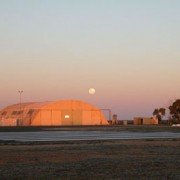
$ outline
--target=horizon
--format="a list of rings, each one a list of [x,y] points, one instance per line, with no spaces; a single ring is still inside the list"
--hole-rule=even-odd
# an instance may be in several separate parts
[[[52,101],[64,99],[75,99],[82,100],[99,108],[108,108],[112,110],[112,114],[117,114],[119,119],[131,119],[136,116],[151,116],[155,108],[167,107],[176,99],[180,99],[180,50],[180,1],[176,0],[170,2],[167,0],[163,0],[147,2],[141,0],[137,1],[130,0],[126,1],[113,0],[87,1],[80,0],[76,1],[71,0],[35,1],[15,1],[0,1],[0,25],[1,29],[0,34],[0,70],[1,74],[0,79],[1,84],[0,99],[0,110],[5,107],[12,104],[19,103],[19,95],[18,90],[23,90],[22,97],[22,102],[37,102]],[[89,94],[90,87],[96,90],[95,94]]]

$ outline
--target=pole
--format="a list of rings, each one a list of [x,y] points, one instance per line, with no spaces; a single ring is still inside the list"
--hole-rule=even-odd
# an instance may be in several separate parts
[[[22,107],[22,95],[23,91],[21,90],[18,91],[20,96],[19,99],[20,97],[20,121],[21,123],[23,118]]]

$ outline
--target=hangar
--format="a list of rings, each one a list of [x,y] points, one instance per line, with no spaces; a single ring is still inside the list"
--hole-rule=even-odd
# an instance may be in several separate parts
[[[0,111],[0,126],[62,126],[60,125],[65,126],[70,125],[68,126],[79,125],[106,125],[109,123],[108,122],[103,114],[101,110],[89,104],[82,101],[76,100],[59,100],[61,101],[48,102],[36,103],[38,102],[28,103],[23,103],[19,104],[11,105],[5,108]]]

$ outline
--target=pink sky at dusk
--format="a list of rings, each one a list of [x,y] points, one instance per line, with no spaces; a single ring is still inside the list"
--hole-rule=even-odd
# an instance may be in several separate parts
[[[51,1],[19,1],[0,1],[0,8],[0,79],[1,84],[0,91],[0,108],[19,102],[19,97],[18,90],[24,90],[22,98],[24,102],[33,101],[47,101],[65,99],[78,99],[86,101],[100,108],[111,108],[112,112],[118,114],[119,119],[131,119],[135,116],[151,116],[154,108],[163,107],[167,107],[173,99],[180,98],[180,10],[180,2],[176,0],[170,2],[165,0],[146,2],[148,1],[121,1],[117,0],[109,1],[84,1],[80,0],[76,1],[59,1],[55,0]],[[89,95],[87,90],[91,87],[96,89],[95,95]]]

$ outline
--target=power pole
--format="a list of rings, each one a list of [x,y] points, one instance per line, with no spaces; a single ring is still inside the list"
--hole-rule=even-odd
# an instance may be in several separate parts
[[[23,91],[21,90],[19,90],[18,93],[19,93],[20,107],[20,121],[21,123],[23,118],[22,105],[22,95]],[[18,124],[19,126],[19,123]]]

